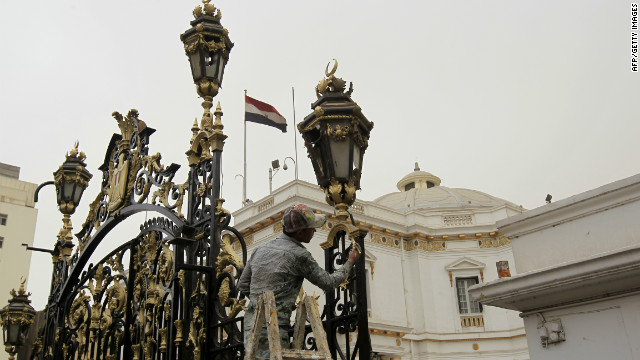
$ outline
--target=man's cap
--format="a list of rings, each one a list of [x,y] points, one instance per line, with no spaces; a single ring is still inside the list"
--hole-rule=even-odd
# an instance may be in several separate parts
[[[299,230],[310,228],[317,228],[323,226],[326,222],[326,215],[322,214],[316,214],[306,205],[298,203],[286,209],[283,218],[283,223],[284,231],[288,233],[293,233]]]

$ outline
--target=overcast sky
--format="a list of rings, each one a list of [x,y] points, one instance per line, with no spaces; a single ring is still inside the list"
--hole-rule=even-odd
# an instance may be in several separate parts
[[[314,87],[323,77],[326,64],[334,58],[340,61],[336,75],[354,84],[353,98],[374,125],[364,163],[360,199],[371,200],[396,190],[395,183],[419,162],[421,169],[441,177],[443,186],[476,189],[531,209],[543,205],[547,192],[557,200],[639,173],[640,155],[638,144],[640,100],[640,73],[631,73],[631,6],[629,1],[349,1],[255,1],[223,0],[213,3],[222,9],[222,21],[234,43],[220,95],[225,133],[229,136],[223,156],[224,187],[222,191],[227,210],[236,211],[240,207],[242,186],[243,152],[244,89],[253,97],[274,105],[289,122],[288,133],[258,124],[247,124],[248,197],[256,201],[269,194],[268,170],[272,160],[294,155],[294,135],[298,138],[299,178],[315,183],[311,164],[293,123],[292,86],[296,94],[295,108],[298,123],[311,111],[310,104],[316,99]],[[161,152],[165,166],[173,162],[183,165],[175,180],[185,180],[191,124],[203,114],[179,35],[188,28],[197,1],[148,1],[38,0],[29,2],[3,1],[0,7],[0,118],[1,124],[0,161],[21,167],[21,180],[37,183],[48,181],[77,139],[87,156],[88,169],[95,175],[73,220],[77,230],[87,214],[87,206],[99,190],[101,176],[98,171],[112,133],[120,131],[110,113],[139,109],[141,119],[158,131],[151,138],[150,152]],[[41,191],[35,246],[51,248],[61,223],[52,187]],[[33,254],[29,286],[36,308],[44,307],[50,280],[50,256]],[[293,167],[274,176],[274,189],[294,179]],[[109,241],[115,245],[138,234],[134,220],[131,231]]]

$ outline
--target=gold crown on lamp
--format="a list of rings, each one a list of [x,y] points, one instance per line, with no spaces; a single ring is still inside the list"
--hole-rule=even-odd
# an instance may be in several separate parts
[[[79,151],[78,147],[79,145],[79,141],[76,141],[73,149],[69,151],[66,155],[67,158],[76,158],[80,160],[80,161],[84,161],[86,158],[85,152]]]
[[[221,13],[220,9],[217,9],[214,5],[209,2],[212,0],[203,0],[203,6],[196,6],[194,10],[193,11],[194,18],[198,18],[203,15],[214,16],[218,19],[221,19]]]

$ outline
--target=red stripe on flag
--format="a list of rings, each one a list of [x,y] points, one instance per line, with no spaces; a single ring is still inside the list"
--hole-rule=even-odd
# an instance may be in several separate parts
[[[258,109],[262,111],[272,112],[276,113],[281,116],[282,116],[277,110],[276,108],[271,105],[268,104],[256,99],[250,97],[246,95],[245,94],[245,99],[246,103],[252,104],[254,106]]]

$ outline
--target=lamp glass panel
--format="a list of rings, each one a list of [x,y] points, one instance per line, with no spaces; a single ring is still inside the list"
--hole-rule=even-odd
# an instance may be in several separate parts
[[[312,160],[314,165],[314,169],[316,173],[318,181],[324,181],[326,180],[325,169],[323,165],[323,161],[319,147],[315,144],[312,145],[311,158]]]
[[[213,52],[208,52],[208,53],[205,57],[205,76],[210,79],[211,78],[217,78],[216,73],[220,55]]]
[[[29,325],[24,324],[26,325],[20,325],[20,331],[18,341],[19,345],[24,345],[25,342],[29,331]]]
[[[226,63],[226,61],[222,55],[221,53],[219,56],[218,65],[218,69],[217,76],[218,84],[221,84],[225,65]]]
[[[57,202],[59,203],[63,200],[62,197],[63,196],[61,186],[60,187],[56,185],[56,192]]]
[[[350,142],[348,138],[344,140],[337,141],[330,137],[329,140],[331,155],[331,159],[334,171],[334,176],[337,178],[347,179],[349,175],[350,171]]]
[[[75,183],[71,182],[64,182],[63,185],[63,200],[67,202],[69,202],[73,200],[73,192],[75,185]]]
[[[200,80],[202,78],[202,74],[200,57],[200,53],[201,52],[197,51],[196,52],[189,55],[189,59],[191,67],[193,79],[196,81]]]
[[[354,142],[353,147],[353,169],[361,169],[361,154],[360,149]]]
[[[81,197],[83,193],[83,189],[80,185],[76,185],[74,191],[73,199],[73,203],[77,206],[79,203],[81,199]]]
[[[6,328],[6,342],[9,344],[16,345],[18,342],[20,331],[20,325],[17,323],[10,323]]]

